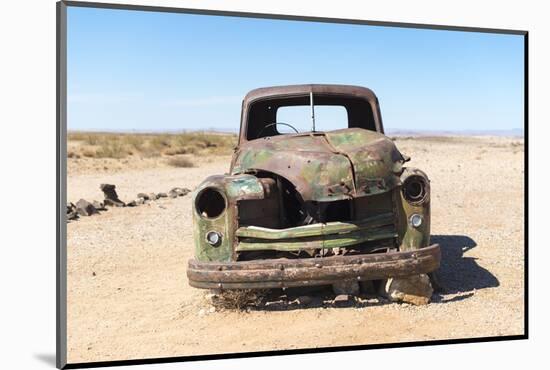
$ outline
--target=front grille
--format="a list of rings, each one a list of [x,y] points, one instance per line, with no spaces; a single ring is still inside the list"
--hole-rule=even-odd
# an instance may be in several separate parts
[[[329,202],[304,202],[302,208],[305,215],[300,224],[290,223],[285,218],[284,205],[275,198],[260,200],[244,200],[238,202],[238,223],[236,251],[239,260],[248,260],[268,258],[300,258],[373,253],[382,253],[396,248],[397,232],[393,191],[382,194]],[[336,228],[337,232],[328,232],[330,228]]]

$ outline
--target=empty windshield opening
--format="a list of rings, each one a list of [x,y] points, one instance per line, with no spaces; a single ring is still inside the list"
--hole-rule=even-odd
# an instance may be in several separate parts
[[[315,131],[327,131],[348,128],[348,113],[344,106],[328,106],[321,105],[314,106],[315,120]],[[289,124],[296,128],[299,132],[307,132],[312,131],[312,114],[310,106],[284,106],[278,108],[276,114],[276,122]],[[276,126],[279,133],[293,133],[292,129],[281,124]]]
[[[263,137],[294,133],[294,127],[299,133],[312,131],[310,99],[309,95],[278,97],[260,100],[251,104],[248,112],[246,137],[248,141]],[[339,95],[314,95],[314,102],[316,131],[328,131],[346,128],[361,128],[376,131],[376,127],[372,107],[367,100],[351,96]]]

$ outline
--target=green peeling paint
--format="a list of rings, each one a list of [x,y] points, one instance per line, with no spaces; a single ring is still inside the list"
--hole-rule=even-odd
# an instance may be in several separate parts
[[[267,139],[258,139],[241,146],[232,161],[231,175],[221,175],[208,177],[194,193],[193,204],[197,193],[207,187],[214,187],[224,194],[228,208],[216,219],[208,219],[200,216],[193,207],[194,234],[196,258],[201,261],[233,261],[239,251],[275,250],[284,251],[344,247],[374,240],[396,238],[400,250],[415,250],[429,245],[430,231],[430,205],[429,198],[423,205],[411,205],[403,197],[401,189],[402,179],[415,170],[403,168],[404,159],[390,139],[379,133],[357,128],[311,135],[271,137]],[[387,193],[392,195],[394,210],[388,214],[388,206],[379,214],[363,220],[352,222],[333,222],[282,229],[273,229],[251,226],[238,228],[237,201],[241,199],[264,199],[264,190],[262,184],[253,174],[247,173],[253,171],[266,171],[275,173],[291,182],[306,201],[332,201],[357,197],[368,198],[373,195]],[[221,244],[215,247],[206,243],[206,234],[210,231],[218,231],[222,236]],[[423,217],[423,224],[416,229],[409,224],[409,218],[415,212]],[[368,201],[363,205],[369,207]]]
[[[333,222],[308,225],[284,229],[273,229],[253,226],[241,227],[236,232],[236,236],[243,237],[272,240],[320,236],[360,231],[366,229],[392,224],[394,220],[392,213],[386,213],[355,222]]]
[[[392,225],[390,227],[381,228],[378,230],[363,230],[341,234],[333,234],[326,236],[322,236],[307,238],[300,238],[286,239],[266,242],[259,239],[244,239],[237,244],[237,251],[253,251],[266,250],[293,251],[329,248],[345,247],[369,241],[380,240],[398,236]]]
[[[420,205],[413,205],[407,202],[404,197],[401,187],[397,188],[398,193],[397,202],[398,229],[400,248],[401,251],[414,250],[429,246],[430,240],[431,215],[430,214],[430,202],[429,197],[426,202]],[[423,220],[421,227],[416,228],[410,225],[409,220],[413,214],[418,214],[422,216]],[[404,173],[403,177],[406,176],[407,172],[411,172],[415,169],[407,169]]]
[[[358,128],[352,128],[311,135],[289,136],[278,136],[254,140],[243,145],[237,153],[231,173],[235,174],[256,170],[272,172],[284,177],[294,184],[301,193],[305,200],[326,201],[346,199],[352,196],[379,194],[393,189],[398,183],[403,162],[403,158],[391,140],[380,133]]]
[[[259,197],[263,196],[263,188],[261,184],[257,178],[251,175],[243,175],[240,177],[227,182],[226,187],[227,195],[232,198],[249,194],[255,194]]]
[[[245,196],[251,198],[262,198],[264,194],[262,185],[258,179],[251,175],[244,174],[235,176],[225,176],[221,175],[208,177],[197,189],[193,195],[193,222],[195,249],[195,255],[197,260],[202,261],[231,261],[233,257],[233,246],[235,238],[235,221],[237,217],[236,199]],[[218,217],[214,219],[205,218],[198,214],[195,207],[196,196],[206,187],[213,187],[225,195],[227,202],[227,207],[223,213]],[[222,236],[222,240],[220,246],[212,246],[206,242],[206,234],[211,231],[219,232]]]

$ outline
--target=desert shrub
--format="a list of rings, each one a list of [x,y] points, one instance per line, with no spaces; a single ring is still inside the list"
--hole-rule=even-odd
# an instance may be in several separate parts
[[[123,142],[129,147],[131,147],[135,149],[137,152],[142,151],[146,142],[146,138],[142,135],[138,135],[128,134],[129,135],[124,135],[122,138]]]
[[[188,146],[183,148],[184,152],[185,150],[185,154],[197,154],[199,153],[199,149],[197,147],[193,146]]]
[[[101,140],[105,140],[105,136],[93,134],[88,134],[90,135],[87,135],[84,141],[85,144],[92,145],[98,145],[103,141]]]
[[[68,132],[68,140],[73,141],[84,141],[89,134],[84,132],[76,132],[70,131],[72,132]]]
[[[158,157],[162,154],[161,153],[158,149],[152,148],[149,146],[145,146],[139,151],[139,155],[140,155],[145,158],[151,158]]]
[[[108,141],[102,142],[100,148],[96,152],[96,157],[101,158],[112,158],[119,159],[124,158],[131,152],[126,148],[124,144],[117,140]]]
[[[160,150],[171,147],[171,142],[170,135],[165,134],[163,135],[154,136],[149,140],[150,147],[155,149]]]
[[[88,148],[82,150],[82,154],[84,157],[93,158],[97,155],[95,150]]]
[[[259,290],[244,289],[240,290],[225,290],[210,296],[211,303],[217,310],[243,310],[250,307],[256,307],[261,304],[262,300],[266,297],[268,290]]]
[[[173,157],[175,158],[171,158],[168,162],[168,164],[174,167],[178,167],[187,168],[194,167],[194,166],[193,162],[189,159],[184,157]]]
[[[237,142],[237,136],[233,134],[201,133],[196,132],[176,134],[146,134],[78,132],[70,132],[67,140],[80,141],[89,149],[87,155],[81,154],[88,157],[109,158],[123,158],[131,153],[145,157],[157,157],[163,155],[170,156],[188,154],[229,155]]]
[[[515,141],[513,142],[511,142],[510,145],[514,148],[519,148],[523,149],[524,144],[523,142]]]
[[[192,154],[196,152],[195,148],[183,147],[177,147],[179,148],[175,148],[167,149],[164,153],[164,154],[170,156],[186,154]]]
[[[68,135],[68,140],[73,141],[81,141],[85,144],[90,145],[98,145],[98,144],[102,139],[103,134],[97,133],[74,132],[73,132],[69,132]]]

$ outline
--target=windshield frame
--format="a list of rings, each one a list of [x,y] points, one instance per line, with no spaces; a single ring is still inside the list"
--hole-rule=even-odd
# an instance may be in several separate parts
[[[309,105],[310,94],[314,94],[314,106],[342,106],[348,111],[348,127],[358,127],[378,132],[384,134],[378,100],[372,91],[364,87],[341,85],[293,85],[252,90],[243,100],[241,118],[241,126],[239,138],[239,143],[259,139],[255,135],[258,131],[260,126],[275,122],[276,112],[280,107],[289,106],[305,106]],[[368,103],[370,118],[368,127],[364,127],[360,120],[351,125],[350,109],[353,109],[353,104],[363,104],[363,108],[367,107]],[[265,108],[260,112],[270,117],[262,119],[255,118],[262,123],[249,122],[254,114],[253,110],[263,104]],[[366,112],[355,108],[355,115]],[[285,134],[283,135],[296,135],[295,133]],[[272,136],[268,134],[260,137]],[[300,132],[307,135],[309,132]]]

